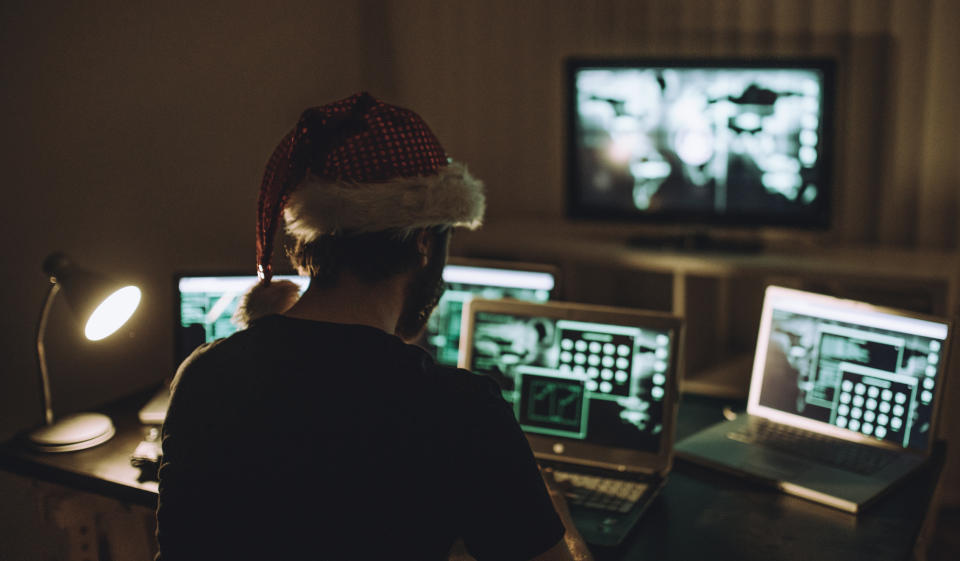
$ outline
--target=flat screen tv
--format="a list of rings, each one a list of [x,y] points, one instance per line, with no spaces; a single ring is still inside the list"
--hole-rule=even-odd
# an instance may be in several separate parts
[[[768,226],[826,230],[830,226],[834,62],[827,59],[571,59],[566,62],[567,97],[568,175],[567,214],[572,218],[679,224],[702,227],[722,226],[754,228]]]

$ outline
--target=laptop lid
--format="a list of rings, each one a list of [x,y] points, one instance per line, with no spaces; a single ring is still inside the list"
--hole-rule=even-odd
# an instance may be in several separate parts
[[[174,321],[175,365],[179,365],[195,349],[201,345],[229,336],[240,328],[232,319],[241,298],[258,280],[257,275],[185,273],[174,275]],[[273,279],[293,281],[299,285],[301,294],[305,291],[309,283],[309,278],[292,275],[275,275]]]
[[[430,318],[420,344],[433,355],[438,363],[447,366],[457,366],[459,355],[462,313],[465,302],[475,297],[490,299],[510,298],[534,302],[544,302],[558,297],[559,269],[552,265],[456,258],[451,258],[443,271],[446,289]]]
[[[770,285],[766,290],[748,401],[748,413],[785,424],[859,443],[926,454],[932,445],[945,376],[951,323],[943,319]]]
[[[495,301],[473,299],[464,311],[464,336],[461,341],[461,367],[493,377],[499,384],[537,456],[624,471],[665,472],[671,465],[677,397],[676,367],[682,320],[671,315],[618,308],[556,302],[541,304],[505,300]]]

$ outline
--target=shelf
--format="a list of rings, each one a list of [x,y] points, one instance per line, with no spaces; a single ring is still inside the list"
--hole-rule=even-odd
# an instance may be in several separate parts
[[[873,245],[815,245],[807,243],[790,244],[786,242],[773,243],[766,251],[743,253],[713,251],[642,248],[628,245],[626,236],[614,237],[597,229],[572,223],[526,221],[488,225],[474,232],[459,233],[455,239],[455,250],[465,255],[484,255],[502,257],[520,256],[563,263],[573,262],[606,265],[645,271],[687,275],[728,276],[739,274],[799,274],[805,276],[843,276],[951,283],[960,275],[960,252],[943,250],[919,250],[900,247]]]
[[[681,382],[680,387],[681,392],[685,393],[717,397],[745,399],[749,392],[749,384],[754,355],[746,353],[724,361],[714,367],[687,374]]]

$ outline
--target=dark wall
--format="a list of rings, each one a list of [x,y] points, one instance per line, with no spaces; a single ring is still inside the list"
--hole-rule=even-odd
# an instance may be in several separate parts
[[[282,7],[251,1],[140,4],[121,1],[82,3],[22,1],[0,3],[0,164],[3,289],[0,293],[0,348],[4,360],[0,380],[0,436],[6,437],[41,420],[33,342],[35,324],[47,284],[39,266],[50,250],[63,249],[84,265],[138,282],[144,293],[143,304],[127,329],[102,343],[84,344],[60,301],[49,324],[49,358],[56,412],[86,409],[169,376],[173,368],[170,316],[172,271],[186,269],[254,269],[254,226],[257,191],[264,163],[280,137],[288,131],[303,108],[350,94],[363,86],[364,62],[360,56],[360,10],[350,2],[285,2]]]

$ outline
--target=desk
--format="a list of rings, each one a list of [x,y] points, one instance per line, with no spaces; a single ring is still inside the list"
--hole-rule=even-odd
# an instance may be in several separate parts
[[[147,434],[148,428],[141,425],[136,415],[140,407],[155,393],[154,389],[148,392],[134,395],[110,405],[101,411],[111,417],[116,427],[116,435],[106,443],[85,451],[66,453],[45,454],[34,452],[17,439],[0,445],[0,468],[20,475],[63,485],[75,489],[101,495],[124,502],[155,508],[158,491],[157,481],[141,480],[141,471],[130,464],[130,455]]]
[[[686,463],[678,463],[665,489],[645,515],[638,528],[620,548],[595,551],[597,559],[710,560],[801,560],[805,561],[910,560],[917,538],[921,533],[942,466],[942,447],[932,463],[857,517]],[[129,465],[129,455],[146,432],[136,419],[136,410],[152,396],[152,392],[129,397],[104,409],[117,425],[117,437],[92,450],[56,455],[32,453],[16,440],[0,445],[0,469],[152,508],[156,503],[157,483],[139,480],[139,471]],[[681,402],[677,432],[679,439],[721,419],[721,406],[743,404],[733,401],[685,394]]]
[[[638,530],[618,550],[597,552],[598,559],[714,560],[761,561],[782,560],[813,561],[906,560],[912,558],[917,540],[925,530],[930,504],[943,466],[944,450],[941,445],[930,463],[870,507],[858,517],[795,497],[789,496],[742,479],[716,472],[679,460],[662,494],[645,515]],[[681,402],[677,431],[678,440],[722,419],[721,408],[724,403],[737,406],[741,403],[685,394]]]

